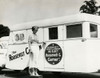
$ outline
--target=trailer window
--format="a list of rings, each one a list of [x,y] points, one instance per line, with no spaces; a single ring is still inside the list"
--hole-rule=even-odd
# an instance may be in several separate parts
[[[90,37],[95,38],[97,38],[97,25],[93,24],[90,24]]]
[[[66,27],[66,31],[67,30],[66,32],[67,34],[67,38],[73,38],[78,37],[82,37],[82,24],[77,24],[73,25],[70,25]]]
[[[49,37],[50,41],[52,39],[58,39],[58,28],[56,27],[51,27],[53,28],[49,28]]]

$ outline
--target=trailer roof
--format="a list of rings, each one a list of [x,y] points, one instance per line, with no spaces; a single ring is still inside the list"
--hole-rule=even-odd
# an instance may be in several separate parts
[[[84,21],[88,21],[96,23],[98,23],[99,25],[100,21],[100,16],[90,14],[80,13],[78,14],[72,15],[60,17],[49,19],[42,20],[30,22],[23,23],[14,25],[9,27],[11,31],[18,30],[20,30],[32,28],[32,26],[47,27],[45,26],[55,25],[67,23],[79,22]]]

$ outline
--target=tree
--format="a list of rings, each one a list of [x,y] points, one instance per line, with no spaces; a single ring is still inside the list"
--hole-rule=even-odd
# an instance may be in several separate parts
[[[4,25],[0,24],[0,38],[5,36],[9,36],[10,30],[7,26],[2,26]]]
[[[84,4],[80,7],[80,11],[81,13],[85,13],[97,15],[100,15],[100,10],[99,12],[100,6],[95,5],[98,3],[94,0],[89,0],[91,1],[84,1]]]

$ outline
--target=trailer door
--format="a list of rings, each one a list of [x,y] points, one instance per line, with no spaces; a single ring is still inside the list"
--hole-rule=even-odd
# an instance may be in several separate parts
[[[62,69],[63,71],[64,67],[64,58],[63,43],[63,25],[61,26],[55,26],[44,28],[44,40],[46,43],[44,50],[44,65],[45,69],[55,69],[53,68],[58,69]]]

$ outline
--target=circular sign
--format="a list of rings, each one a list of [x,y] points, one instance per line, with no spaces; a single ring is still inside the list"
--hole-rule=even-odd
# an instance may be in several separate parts
[[[47,62],[53,65],[57,64],[61,61],[62,57],[62,50],[60,46],[58,44],[52,43],[53,44],[49,44],[46,48],[45,53],[45,57]]]

